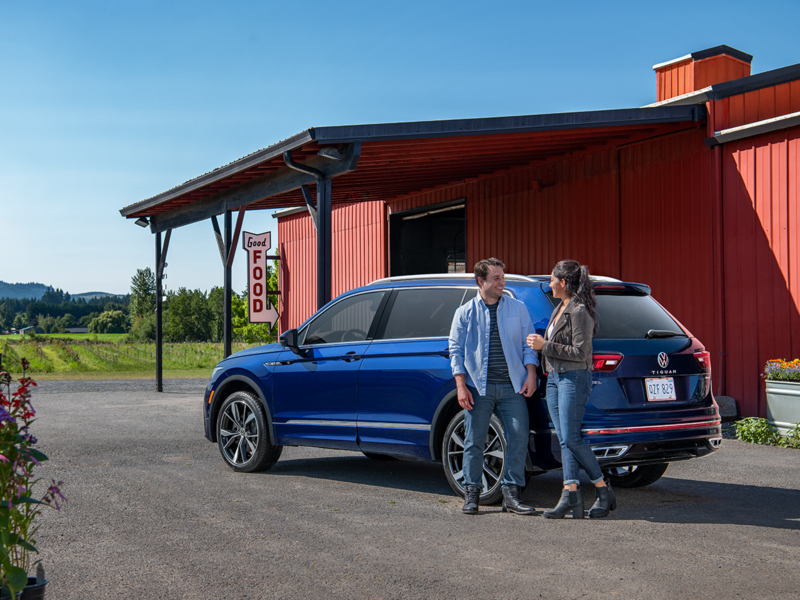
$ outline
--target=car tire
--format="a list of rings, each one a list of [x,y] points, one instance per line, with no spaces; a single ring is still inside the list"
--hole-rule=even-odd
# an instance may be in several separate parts
[[[635,488],[644,487],[653,484],[663,476],[669,466],[669,462],[664,464],[644,465],[620,467],[608,467],[603,470],[604,474],[610,481],[613,487],[624,488]]]
[[[502,497],[501,483],[505,472],[506,443],[501,423],[498,417],[493,414],[490,421],[486,447],[484,451],[484,464],[483,487],[480,498],[480,503],[484,505],[490,505],[498,503]],[[465,493],[464,486],[463,466],[464,426],[465,412],[463,409],[452,418],[445,432],[442,448],[442,463],[447,481],[456,494],[463,497]]]
[[[377,461],[391,461],[398,459],[394,456],[383,454],[368,452],[362,452],[364,456],[372,460]]]
[[[217,420],[217,433],[218,447],[223,458],[230,468],[238,472],[256,472],[270,469],[278,460],[282,451],[282,446],[271,444],[265,410],[259,399],[252,392],[238,391],[231,394],[222,404]]]

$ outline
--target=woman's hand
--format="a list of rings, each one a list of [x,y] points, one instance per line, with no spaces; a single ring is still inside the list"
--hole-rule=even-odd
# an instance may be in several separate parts
[[[529,335],[526,340],[528,345],[534,350],[541,351],[544,345],[545,340],[541,335],[533,333]]]

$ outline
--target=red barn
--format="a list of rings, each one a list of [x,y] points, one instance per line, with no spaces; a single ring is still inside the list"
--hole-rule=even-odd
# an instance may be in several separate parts
[[[508,273],[547,274],[558,259],[573,258],[589,265],[593,273],[650,284],[654,295],[704,342],[712,353],[715,393],[735,397],[741,414],[766,416],[763,385],[759,376],[767,359],[800,357],[800,64],[751,76],[751,56],[722,45],[655,66],[658,102],[645,108],[505,118],[319,128],[304,152],[359,140],[362,147],[357,169],[334,180],[332,219],[332,296],[384,276],[466,269],[483,257],[495,256],[506,262]],[[316,310],[316,232],[308,211],[298,207],[277,212],[282,274],[281,329],[296,327]],[[282,195],[283,205],[301,204],[295,192]]]

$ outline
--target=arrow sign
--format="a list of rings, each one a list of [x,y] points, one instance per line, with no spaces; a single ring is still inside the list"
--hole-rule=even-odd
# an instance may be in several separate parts
[[[250,323],[267,323],[272,327],[277,323],[279,316],[277,309],[271,305],[266,292],[266,253],[271,245],[271,232],[256,234],[243,232],[243,246],[248,254],[248,319]]]

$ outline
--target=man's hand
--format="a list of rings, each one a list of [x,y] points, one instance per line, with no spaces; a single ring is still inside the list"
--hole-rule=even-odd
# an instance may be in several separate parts
[[[529,373],[520,391],[521,394],[526,397],[531,397],[536,390],[536,377],[535,373]]]
[[[471,410],[474,405],[473,397],[466,384],[466,376],[462,374],[455,376],[457,387],[457,397],[459,405],[466,410]]]

